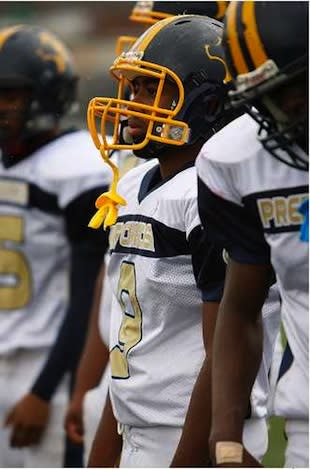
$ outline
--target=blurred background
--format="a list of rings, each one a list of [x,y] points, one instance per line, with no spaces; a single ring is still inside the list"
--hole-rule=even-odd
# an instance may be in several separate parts
[[[80,102],[80,108],[76,114],[70,118],[73,124],[86,128],[86,113],[88,102],[93,96],[108,96],[113,95],[115,88],[107,70],[112,64],[115,57],[115,48],[117,37],[121,35],[138,35],[142,33],[143,27],[133,22],[128,19],[135,2],[113,0],[111,1],[99,1],[95,2],[89,1],[32,1],[0,1],[0,28],[20,23],[37,25],[47,28],[58,36],[73,52],[80,74],[79,92]]]

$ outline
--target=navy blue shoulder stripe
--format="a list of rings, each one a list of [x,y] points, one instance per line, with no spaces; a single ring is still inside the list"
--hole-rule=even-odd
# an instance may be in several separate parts
[[[40,188],[34,184],[30,184],[29,199],[29,208],[37,208],[43,212],[57,214],[61,212],[60,208],[58,204],[57,196],[51,193],[45,191]]]
[[[260,220],[256,211],[251,211],[248,206],[242,207],[230,201],[223,199],[211,191],[199,177],[198,180],[198,205],[200,217],[203,225],[207,231],[209,239],[215,246],[225,248],[233,260],[242,263],[255,263],[264,264],[270,262],[270,249],[264,237],[263,229]]]
[[[186,233],[180,230],[170,227],[155,219],[141,215],[126,215],[118,218],[116,224],[111,228],[109,241],[111,252],[128,254],[130,253],[140,255],[144,257],[162,258],[163,257],[172,257],[190,254],[190,246],[186,238]]]
[[[29,182],[21,178],[6,178],[0,177],[0,185],[1,189],[0,194],[0,204],[20,207],[37,208],[45,212],[56,214],[60,213],[60,208],[58,204],[57,197],[55,194],[45,191],[37,185]]]

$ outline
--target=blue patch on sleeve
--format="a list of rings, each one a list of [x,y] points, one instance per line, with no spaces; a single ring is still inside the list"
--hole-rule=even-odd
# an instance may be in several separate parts
[[[298,210],[303,216],[304,214],[304,220],[302,226],[301,224],[300,239],[301,241],[310,243],[309,242],[309,199],[303,201]]]

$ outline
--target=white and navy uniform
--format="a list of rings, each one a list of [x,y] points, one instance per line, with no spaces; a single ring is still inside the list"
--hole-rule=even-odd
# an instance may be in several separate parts
[[[308,173],[292,168],[273,157],[266,151],[257,139],[257,124],[248,115],[244,115],[231,123],[212,138],[202,149],[196,163],[199,179],[199,213],[208,226],[209,234],[214,241],[225,246],[232,259],[239,263],[256,264],[272,264],[274,269],[281,298],[281,317],[288,342],[281,366],[275,397],[275,413],[288,419],[286,430],[288,437],[288,446],[285,463],[290,467],[308,467],[308,334],[309,330],[308,291],[308,243],[300,240],[300,230],[304,220],[298,209],[304,200],[308,198]],[[297,448],[299,454],[297,458],[294,453]]]
[[[119,210],[117,222],[111,229],[109,240],[111,255],[108,272],[113,293],[111,318],[110,357],[112,379],[110,387],[111,402],[123,436],[123,446],[120,467],[169,467],[179,440],[193,386],[204,358],[204,350],[202,334],[202,319],[201,296],[195,282],[191,253],[196,231],[201,231],[197,207],[196,173],[193,164],[184,168],[172,177],[162,181],[157,161],[150,161],[128,172],[119,183],[118,192],[127,199],[127,205]]]
[[[161,181],[158,162],[150,162],[131,171],[119,183],[119,192],[126,198],[128,205],[120,209],[117,222],[111,229],[109,242],[111,251],[108,273],[113,291],[110,344],[112,376],[110,391],[113,409],[123,435],[123,448],[120,467],[169,467],[180,437],[192,390],[205,355],[202,334],[202,307],[201,292],[197,286],[205,247],[203,242],[197,203],[197,177],[194,165],[188,165],[171,177]]]
[[[48,401],[53,397],[50,423],[39,446],[23,450],[8,449],[8,431],[0,429],[0,466],[7,467],[18,464],[27,467],[62,467],[64,463],[64,444],[63,415],[67,399],[68,386],[64,384],[65,374],[74,370],[84,339],[94,280],[102,261],[107,242],[105,234],[96,232],[87,228],[88,221],[95,211],[94,200],[110,184],[110,172],[106,171],[87,131],[70,131],[44,145],[23,159],[3,157],[0,163],[0,236],[1,251],[0,260],[0,417],[2,421],[8,409],[29,391]]]

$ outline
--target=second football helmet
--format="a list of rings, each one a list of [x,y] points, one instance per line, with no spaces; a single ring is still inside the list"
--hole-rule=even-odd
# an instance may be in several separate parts
[[[68,112],[76,100],[76,91],[78,76],[71,54],[61,41],[48,31],[37,26],[23,25],[16,25],[0,30],[0,89],[29,89],[29,104],[23,112],[23,126],[21,138],[26,138],[40,132],[48,130],[54,126],[64,114]],[[10,115],[5,117],[9,119]]]
[[[302,170],[308,170],[308,156],[296,148],[296,143],[308,154],[308,2],[235,1],[230,4],[226,13],[223,43],[228,67],[234,79],[235,90],[230,92],[232,105],[237,106],[245,103],[250,105],[249,113],[260,124],[259,138],[267,150],[274,156],[289,165]]]
[[[184,14],[191,14],[208,16],[218,20],[222,20],[228,5],[228,1],[200,1],[196,2],[176,1],[137,1],[135,4],[129,17],[131,21],[142,24],[146,28],[161,20],[172,16]],[[134,43],[137,39],[137,37],[129,36],[119,36],[116,47],[116,55],[120,55],[123,51],[127,51]]]

